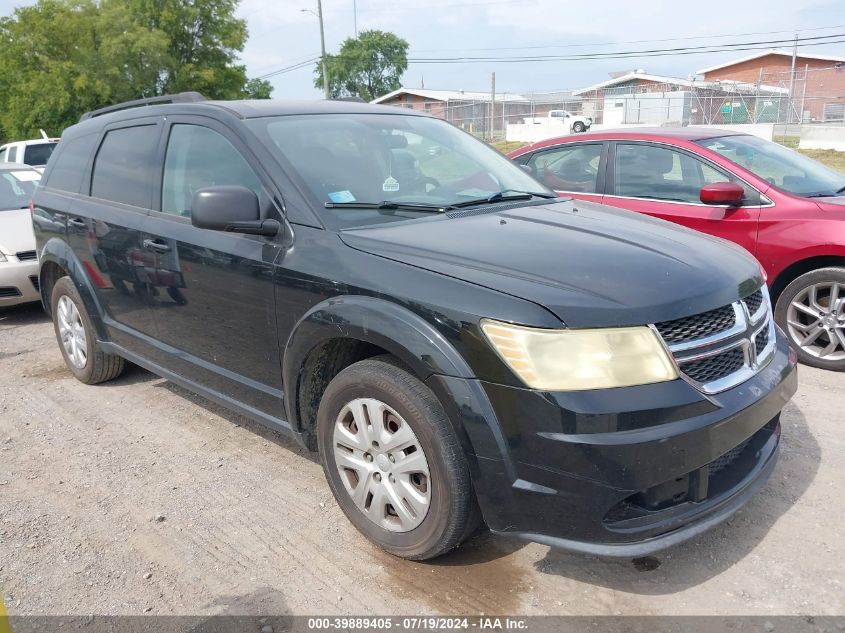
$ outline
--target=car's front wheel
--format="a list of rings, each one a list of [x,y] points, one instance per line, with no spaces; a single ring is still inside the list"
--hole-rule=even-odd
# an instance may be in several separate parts
[[[845,371],[845,267],[829,267],[812,271],[799,277],[787,286],[779,296],[775,312],[776,321],[787,333],[793,345],[797,349],[799,360],[809,366],[838,371]]]
[[[70,277],[64,276],[55,283],[51,296],[51,311],[56,336],[63,356],[67,366],[77,379],[87,384],[97,384],[117,377],[124,370],[124,358],[97,350],[95,332],[90,318],[79,293]]]
[[[584,132],[586,128],[583,122],[578,121],[574,123],[573,127],[573,131],[576,133],[580,133]]]
[[[336,500],[355,527],[379,546],[397,556],[417,560],[433,558],[455,547],[470,530],[477,517],[467,464],[458,440],[439,401],[423,383],[388,358],[381,357],[358,362],[340,372],[327,387],[319,406],[317,425],[319,450],[324,471]]]

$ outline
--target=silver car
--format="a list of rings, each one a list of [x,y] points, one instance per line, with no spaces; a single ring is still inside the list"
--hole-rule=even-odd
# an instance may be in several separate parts
[[[28,165],[12,163],[0,163],[0,307],[41,300],[38,290],[38,264],[29,203],[33,193],[41,177],[41,173]]]

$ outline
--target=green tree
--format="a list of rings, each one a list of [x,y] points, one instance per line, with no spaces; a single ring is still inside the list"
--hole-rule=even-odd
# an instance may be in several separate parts
[[[356,96],[368,101],[401,87],[401,77],[407,66],[408,42],[392,33],[378,30],[362,31],[357,38],[349,38],[344,41],[338,55],[327,55],[326,62],[330,95],[334,98],[348,96]],[[321,89],[323,85],[322,64],[318,61],[316,66],[314,86]]]
[[[256,95],[269,96],[270,84],[248,82],[244,66],[235,63],[237,54],[243,47],[247,35],[244,21],[233,18],[237,0],[39,0],[35,5],[16,9],[12,16],[0,19],[0,133],[5,140],[37,136],[39,127],[56,136],[87,110],[126,100],[186,90],[196,90],[212,98],[237,98]]]
[[[245,97],[251,99],[270,99],[273,88],[272,85],[269,81],[255,78],[248,81],[244,89]]]
[[[168,43],[166,65],[161,68],[156,88],[158,95],[193,90],[215,99],[232,99],[244,96],[247,80],[245,67],[235,63],[246,42],[247,30],[245,21],[234,17],[239,0],[107,0],[127,5],[136,20],[152,32],[165,33]]]

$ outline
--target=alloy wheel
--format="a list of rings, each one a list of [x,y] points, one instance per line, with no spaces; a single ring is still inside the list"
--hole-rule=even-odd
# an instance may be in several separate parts
[[[75,304],[68,295],[60,296],[57,307],[58,326],[62,344],[65,350],[67,357],[73,366],[82,370],[87,364],[87,338],[80,314]]]
[[[810,285],[800,291],[792,300],[787,311],[787,326],[791,340],[808,354],[825,361],[837,361],[845,359],[845,284],[834,282],[824,282]]]
[[[431,487],[429,466],[421,444],[410,425],[392,408],[379,400],[371,398],[356,398],[343,407],[335,422],[333,434],[333,456],[343,484],[359,511],[371,521],[386,530],[394,532],[409,532],[421,524],[427,515],[431,502]]]

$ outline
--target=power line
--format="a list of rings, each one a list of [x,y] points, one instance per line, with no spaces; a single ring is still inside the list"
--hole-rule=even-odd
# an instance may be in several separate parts
[[[414,63],[435,63],[439,62],[462,63],[491,62],[575,61],[582,59],[616,59],[631,56],[640,56],[645,57],[658,55],[693,54],[721,52],[729,52],[733,50],[754,50],[746,47],[767,48],[774,44],[793,43],[795,38],[772,40],[724,44],[696,47],[680,47],[657,49],[648,49],[633,51],[600,52],[566,55],[543,55],[512,57],[493,56],[481,57],[469,57],[465,56],[455,57],[423,58],[415,58]],[[797,38],[797,42],[806,42],[810,45],[838,42],[823,42],[819,41],[845,37],[845,32],[829,35]]]
[[[709,54],[769,49],[774,44],[794,41],[793,38],[788,40],[769,40],[698,47],[680,47],[661,49],[649,49],[634,51],[596,52],[572,55],[559,55],[507,57],[494,56],[482,57],[449,57],[423,58],[407,57],[407,64],[456,64],[479,63],[527,63],[571,61],[592,61],[700,54]],[[845,32],[831,35],[798,38],[798,42],[804,42],[806,46],[816,46],[841,43],[845,42]],[[318,57],[270,72],[259,78],[266,78],[297,70],[319,59]],[[348,57],[333,56],[333,61],[351,63],[361,61]]]
[[[478,51],[493,50],[522,50],[564,48],[582,48],[594,46],[609,46],[625,44],[658,43],[734,37],[738,37],[787,33],[805,32],[845,28],[845,24],[841,25],[836,25],[803,29],[792,29],[772,31],[725,34],[694,36],[687,36],[672,38],[621,41],[595,42],[575,44],[557,44],[522,46],[506,46],[448,49],[444,48],[432,49],[414,49],[418,52]]]

